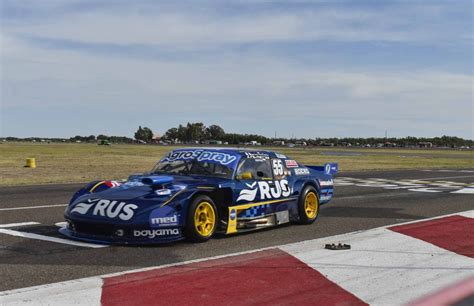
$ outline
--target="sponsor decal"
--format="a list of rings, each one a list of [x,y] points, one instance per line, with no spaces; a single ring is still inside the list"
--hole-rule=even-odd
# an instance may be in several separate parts
[[[259,152],[244,152],[247,158],[251,158],[256,160],[257,161],[262,161],[269,160],[270,158],[270,157],[267,153]]]
[[[272,199],[277,199],[283,197],[288,197],[291,193],[291,188],[290,188],[287,180],[276,180],[274,181],[259,181],[252,184],[245,184],[251,189],[244,189],[240,192],[237,202],[242,200],[249,201],[253,201],[257,198],[257,194],[259,194],[259,200]]]
[[[121,183],[116,181],[106,181],[105,183],[108,187],[112,188],[116,187],[121,186]]]
[[[320,199],[321,202],[326,201],[327,201],[331,200],[332,196],[330,195],[326,196],[321,196]]]
[[[161,227],[174,226],[178,225],[178,216],[176,215],[172,215],[174,216],[163,217],[159,217],[151,218],[150,221],[151,224],[156,226],[157,227]]]
[[[295,175],[309,175],[310,173],[309,169],[307,168],[296,168],[294,169]]]
[[[257,188],[255,188],[257,184],[257,182],[255,182],[251,184],[246,183],[246,186],[251,189],[245,189],[241,190],[241,191],[238,198],[237,197],[237,201],[245,200],[246,201],[252,201],[254,200],[256,196],[258,191]]]
[[[159,190],[155,190],[155,194],[159,195],[160,196],[166,196],[171,195],[172,191],[169,189],[157,189]]]
[[[233,208],[230,212],[230,220],[235,220],[236,216],[236,210],[234,209]]]
[[[121,184],[122,188],[127,189],[129,187],[137,187],[146,185],[144,184],[140,181],[127,181],[127,182],[122,185]]]
[[[274,159],[272,165],[273,163],[273,171],[275,176],[282,176],[284,173],[283,165],[281,160],[279,159]]]
[[[177,213],[176,209],[172,206],[165,206],[158,208],[154,209],[150,214],[149,219],[149,224],[151,228],[157,228],[175,226],[179,226],[180,217],[179,213]]]
[[[325,164],[325,173],[328,174],[336,174],[338,171],[338,164],[334,163],[327,163],[329,164]]]
[[[237,160],[237,156],[226,153],[214,151],[198,150],[192,150],[186,151],[174,151],[168,154],[168,156],[161,161],[166,161],[187,160],[196,159],[197,161],[201,161],[216,162],[224,165],[228,165],[233,163]]]
[[[88,199],[87,202],[89,203],[83,203],[83,202],[76,204],[74,208],[71,211],[71,213],[75,212],[81,214],[86,214],[88,211],[99,199]]]
[[[324,181],[320,181],[320,186],[333,186],[333,181],[331,178],[330,180]]]
[[[277,153],[275,153],[275,156],[280,159],[286,159],[287,157],[285,155]]]
[[[175,228],[173,229],[156,229],[150,230],[152,229],[146,230],[133,230],[133,236],[136,237],[144,237],[152,239],[156,237],[162,236],[166,236],[179,235],[180,233],[179,229]]]
[[[124,202],[114,201],[103,199],[88,199],[87,202],[82,202],[75,205],[71,212],[72,213],[76,213],[84,215],[90,212],[92,215],[105,217],[113,219],[118,218],[124,221],[130,220],[134,214],[134,210],[138,208],[138,206],[134,204]]]
[[[292,168],[297,167],[299,166],[297,162],[294,160],[285,160],[285,163],[288,168]]]

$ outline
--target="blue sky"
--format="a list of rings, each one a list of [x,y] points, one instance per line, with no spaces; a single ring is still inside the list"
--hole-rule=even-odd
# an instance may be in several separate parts
[[[287,137],[382,137],[387,129],[390,137],[450,135],[473,139],[473,1],[284,1],[149,1],[1,0],[1,136],[69,137],[76,135],[103,134],[132,136],[138,125],[147,126],[159,134],[180,123],[203,121],[206,125],[219,124],[228,132],[247,133]]]

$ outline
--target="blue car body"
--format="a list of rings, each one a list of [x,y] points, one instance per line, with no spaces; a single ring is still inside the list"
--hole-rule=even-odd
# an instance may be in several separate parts
[[[323,166],[304,166],[284,155],[269,151],[260,150],[195,148],[183,148],[171,152],[157,164],[156,170],[143,174],[130,176],[127,181],[99,181],[88,184],[74,195],[65,211],[66,226],[59,231],[71,238],[90,242],[128,244],[149,244],[176,241],[185,238],[188,209],[191,201],[198,195],[208,195],[216,205],[218,218],[217,231],[226,234],[230,234],[248,231],[290,222],[297,222],[299,218],[298,205],[303,188],[309,185],[315,187],[320,205],[328,203],[333,196],[333,176],[337,171],[337,164],[327,164]],[[178,172],[171,165],[178,163],[186,164],[190,161],[194,162],[195,170],[188,169]]]

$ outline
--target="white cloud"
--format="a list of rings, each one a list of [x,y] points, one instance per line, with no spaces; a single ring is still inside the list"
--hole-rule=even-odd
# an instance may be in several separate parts
[[[215,118],[226,124],[229,131],[271,134],[283,125],[302,136],[357,135],[371,136],[375,128],[390,128],[405,136],[414,131],[420,135],[452,134],[472,138],[472,75],[430,69],[401,71],[363,68],[347,70],[343,65],[322,68],[312,65],[305,66],[268,51],[241,54],[233,50],[218,48],[222,44],[241,45],[247,43],[312,41],[323,44],[325,40],[346,41],[385,41],[438,43],[455,38],[450,28],[436,32],[428,25],[413,27],[413,16],[424,12],[431,17],[441,13],[435,8],[415,7],[410,13],[399,10],[376,12],[368,10],[326,10],[306,12],[263,12],[224,16],[215,13],[151,12],[115,10],[108,12],[101,10],[73,12],[58,18],[32,20],[28,22],[9,22],[2,30],[1,95],[4,113],[12,114],[13,110],[43,108],[58,116],[69,116],[84,108],[102,114],[112,113],[118,122],[130,121],[134,124],[145,118],[163,129],[187,121]],[[24,37],[39,37],[95,44],[139,45],[144,49],[158,46],[168,51],[185,49],[183,58],[171,60],[109,55],[67,47],[45,47],[30,41]],[[37,117],[35,122],[24,122],[24,126],[48,126],[52,118]],[[5,133],[11,133],[13,124],[21,122],[22,118],[6,118]],[[194,51],[208,49],[217,56],[194,57]],[[77,116],[82,122],[75,127],[80,134],[90,118]],[[85,133],[96,133],[93,128]]]
[[[86,43],[131,44],[158,45],[173,48],[198,48],[205,44],[211,45],[265,42],[318,41],[332,40],[337,41],[374,41],[431,43],[460,38],[469,35],[467,31],[463,33],[457,33],[435,18],[440,14],[438,6],[428,5],[391,8],[380,10],[344,9],[336,8],[301,11],[262,11],[232,15],[222,15],[212,10],[192,12],[192,8],[179,10],[160,9],[141,4],[136,5],[109,7],[88,11],[71,11],[64,15],[56,18],[44,18],[29,22],[8,22],[7,30],[19,35],[30,35],[47,38],[69,40]]]
[[[131,97],[135,97],[133,104],[146,104],[161,97],[176,100],[200,100],[210,99],[209,108],[215,108],[219,104],[226,108],[226,101],[233,102],[239,98],[252,97],[248,103],[253,105],[255,100],[273,100],[277,103],[285,104],[289,101],[318,101],[318,95],[326,96],[329,92],[338,99],[335,103],[345,107],[350,106],[351,101],[364,101],[357,108],[370,108],[372,104],[384,100],[400,100],[399,105],[410,105],[410,109],[424,111],[426,104],[450,108],[455,102],[468,106],[472,92],[473,78],[469,75],[425,71],[391,72],[346,72],[342,70],[325,71],[293,64],[289,61],[269,56],[239,57],[222,58],[217,61],[210,60],[205,62],[153,61],[90,55],[72,51],[46,50],[34,48],[19,41],[6,37],[7,44],[4,49],[4,59],[9,59],[3,63],[3,82],[29,85],[29,90],[17,94],[40,97],[44,104],[65,103],[50,97],[62,94],[66,97],[73,93],[88,96],[88,99],[81,99],[81,104],[96,103],[99,98],[129,105]],[[23,100],[12,97],[5,98],[5,106],[31,103],[28,98]]]

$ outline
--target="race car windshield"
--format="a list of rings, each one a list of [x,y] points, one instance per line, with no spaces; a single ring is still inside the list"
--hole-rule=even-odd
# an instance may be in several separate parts
[[[153,168],[152,173],[155,174],[182,175],[188,175],[205,176],[227,178],[231,178],[233,173],[233,169],[224,165],[218,163],[214,163],[206,161],[199,161],[195,159],[189,160],[183,160],[165,161],[161,161]]]

